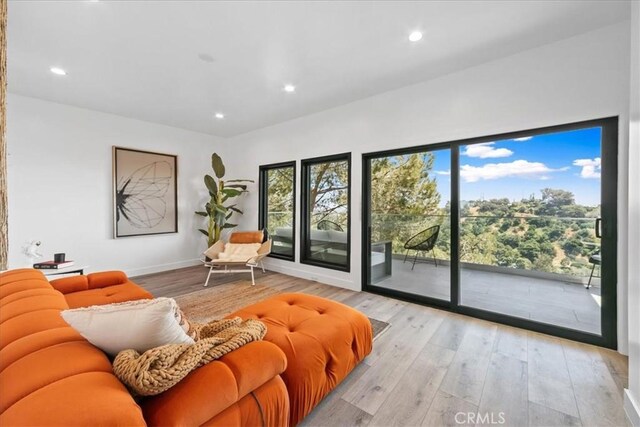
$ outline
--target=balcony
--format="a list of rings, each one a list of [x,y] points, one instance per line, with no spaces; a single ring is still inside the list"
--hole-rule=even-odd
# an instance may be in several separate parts
[[[598,240],[595,235],[595,218],[571,218],[528,216],[499,216],[465,215],[460,220],[460,249],[461,253],[460,296],[463,305],[592,333],[600,334],[600,289],[599,268],[596,266],[590,289],[586,288],[593,265],[589,263],[589,256],[599,251]],[[401,215],[372,215],[372,242],[386,242],[387,251],[392,248],[390,273],[378,278],[373,285],[407,293],[446,300],[450,300],[450,221],[448,215],[435,215],[424,217]],[[433,251],[419,254],[415,267],[413,263],[415,252],[411,251],[405,263],[404,242],[413,235],[433,225],[440,225],[440,233]],[[374,246],[374,258],[381,260],[379,244]]]

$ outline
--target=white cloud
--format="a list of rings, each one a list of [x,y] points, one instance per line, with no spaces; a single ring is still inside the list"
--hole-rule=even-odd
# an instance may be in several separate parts
[[[520,142],[527,141],[533,138],[532,136],[528,136],[528,137],[515,138],[512,140]]]
[[[572,165],[582,167],[580,175],[582,178],[589,179],[597,179],[601,178],[601,158],[598,157],[593,159],[575,159]]]
[[[447,171],[434,171],[435,174],[440,175],[450,176],[451,175],[451,171],[449,170],[445,170]]]
[[[487,143],[483,143],[475,144],[467,146],[465,151],[461,154],[471,157],[482,158],[496,158],[509,157],[514,153],[510,150],[505,148],[497,148],[493,147],[494,142],[489,142]]]
[[[461,165],[461,175],[466,182],[476,182],[482,180],[493,180],[502,178],[513,177],[546,180],[550,179],[549,173],[566,170],[568,168],[554,169],[550,168],[544,164],[539,162],[531,162],[524,160],[517,160],[507,163],[490,163],[479,167],[468,165]]]

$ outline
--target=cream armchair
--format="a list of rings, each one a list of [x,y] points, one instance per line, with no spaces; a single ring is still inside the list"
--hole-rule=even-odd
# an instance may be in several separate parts
[[[204,287],[208,286],[209,279],[212,274],[224,274],[242,272],[251,272],[252,285],[255,285],[254,268],[260,266],[264,273],[264,268],[262,261],[271,251],[272,240],[263,241],[264,237],[263,231],[251,231],[249,232],[237,232],[231,233],[228,243],[219,241],[205,251],[204,255],[210,259],[203,261],[205,266],[209,267],[209,271]],[[237,268],[245,265],[247,269]]]

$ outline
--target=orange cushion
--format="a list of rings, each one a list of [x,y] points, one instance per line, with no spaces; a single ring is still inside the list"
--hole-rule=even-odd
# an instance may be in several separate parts
[[[13,405],[0,415],[0,426],[42,426],[46,425],[107,427],[116,426],[146,426],[139,407],[124,387],[113,374],[105,372],[89,372],[68,377],[45,386],[35,391]]]
[[[87,276],[81,275],[74,276],[68,277],[52,280],[49,282],[52,287],[62,293],[67,294],[73,292],[85,291],[90,288],[88,283]]]
[[[266,383],[285,370],[287,362],[282,351],[272,344],[264,341],[256,341],[248,344],[192,372],[175,386],[160,395],[146,399],[143,404],[144,416],[151,425],[201,425],[223,411],[253,390]],[[215,399],[212,399],[212,394],[215,389]]]
[[[372,327],[367,317],[355,309],[333,301],[314,296],[302,294],[282,294],[232,313],[229,317],[239,316],[245,319],[251,318],[258,319],[267,325],[268,330],[264,339],[277,345],[286,354],[288,366],[282,377],[286,384],[290,399],[290,425],[295,425],[305,417],[329,392],[335,388],[372,349]]]
[[[64,321],[59,312],[68,307],[64,296],[52,287],[40,271],[32,270],[18,270],[0,274],[0,425],[78,425],[133,426],[145,424],[140,409],[125,388],[111,372],[111,365],[104,353],[92,346]]]
[[[122,284],[128,283],[129,281],[125,273],[121,271],[104,271],[102,272],[92,273],[86,276],[89,284],[90,289],[107,287]]]
[[[144,299],[150,299],[154,297],[147,291],[131,282],[123,284],[98,288],[92,289],[85,291],[70,293],[65,295],[66,300],[70,308],[87,307],[93,305],[101,305],[129,301]]]
[[[12,405],[29,394],[50,384],[65,378],[82,373],[99,371],[106,372],[111,372],[111,364],[106,355],[86,341],[71,341],[44,348],[33,353],[29,354],[13,363],[0,373],[0,380],[3,385],[2,393],[0,397],[0,413]]]
[[[212,427],[219,426],[248,426],[246,427],[261,426],[285,427],[288,425],[289,407],[289,402],[286,387],[280,376],[277,376],[268,382],[256,389],[252,395],[247,395],[231,406],[210,420],[202,424],[202,426]]]
[[[25,356],[44,348],[71,341],[86,341],[76,330],[69,326],[49,329],[32,334],[21,338],[4,347],[0,352],[0,373],[8,366],[17,360]]]
[[[243,244],[250,243],[263,243],[263,231],[246,231],[244,232],[235,232],[230,235],[229,239],[229,243]]]

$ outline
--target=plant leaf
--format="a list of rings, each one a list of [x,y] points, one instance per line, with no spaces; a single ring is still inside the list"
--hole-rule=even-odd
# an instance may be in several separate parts
[[[206,230],[202,229],[197,229],[206,236],[209,237],[209,233]]]
[[[222,227],[225,225],[226,221],[226,217],[225,213],[217,212],[216,211],[214,218],[216,225]]]
[[[233,184],[232,185],[228,185],[224,188],[238,188],[244,190],[248,189],[247,188],[247,185]]]
[[[204,182],[211,196],[215,196],[218,192],[218,188],[214,178],[207,174],[204,178]]]
[[[212,156],[212,167],[217,178],[222,178],[225,174],[225,167],[223,162],[221,158],[217,153],[213,153]]]
[[[240,214],[243,215],[243,211],[239,209],[232,206],[228,207],[228,209]]]
[[[236,227],[239,224],[225,223],[222,227],[223,229],[227,229]]]
[[[221,191],[227,196],[230,197],[236,197],[242,194],[242,193],[246,191],[243,191],[231,188],[226,188]]]
[[[207,212],[201,211],[196,211],[195,214],[205,217],[207,217],[209,214]]]
[[[233,212],[229,212],[226,216],[227,221],[229,218],[230,220],[230,218],[233,214]]]

